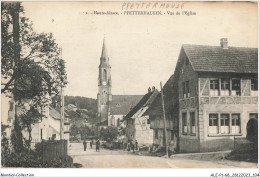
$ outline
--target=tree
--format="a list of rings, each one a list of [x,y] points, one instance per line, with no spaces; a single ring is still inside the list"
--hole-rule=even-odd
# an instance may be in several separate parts
[[[100,135],[104,140],[110,142],[108,141],[112,141],[116,139],[118,135],[118,131],[117,127],[113,126],[110,126],[106,128],[102,128],[100,132]]]
[[[8,125],[4,125],[1,121],[1,162],[2,166],[5,165],[6,161],[8,161],[7,158],[10,151],[9,146],[9,142],[7,138],[6,137],[7,135],[5,131],[9,126]]]
[[[70,128],[70,136],[73,136],[71,137],[75,136],[80,133],[80,129],[75,125],[73,124]]]
[[[11,133],[11,140],[13,147],[14,152],[17,153],[22,153],[20,152],[24,151],[24,146],[22,133],[22,129],[21,127],[18,119],[15,119],[14,124],[14,128],[12,132]]]
[[[50,95],[55,95],[60,91],[60,87],[64,87],[67,83],[67,78],[65,68],[65,62],[61,59],[60,54],[60,49],[55,41],[52,34],[48,34],[42,33],[38,34],[33,31],[32,22],[28,21],[30,20],[24,16],[24,12],[23,8],[20,4],[20,2],[2,2],[1,17],[1,36],[2,40],[1,42],[2,46],[1,51],[2,54],[1,61],[2,66],[1,71],[2,77],[3,79],[1,85],[2,86],[1,93],[12,93],[14,89],[15,81],[20,80],[24,80],[25,77],[30,77],[32,72],[38,77],[42,77],[44,72],[46,76],[49,76],[48,81],[46,78],[47,88]],[[38,69],[45,70],[38,73],[31,69],[37,65]]]
[[[126,134],[126,127],[122,127],[122,125],[119,129],[119,135],[121,136],[125,136]]]
[[[2,77],[1,86],[1,93],[13,98],[17,109],[17,105],[22,109],[25,102],[29,103],[29,108],[43,108],[49,103],[51,98],[59,93],[61,89],[65,87],[67,83],[67,77],[65,67],[65,63],[60,54],[60,49],[52,34],[39,33],[39,34],[33,31],[32,23],[29,19],[25,17],[23,7],[21,6],[21,2],[2,2],[1,15],[1,65],[2,63],[1,70]],[[38,113],[31,110],[29,113],[24,113],[20,116],[17,116],[17,111],[15,110],[15,126],[13,136],[17,140],[11,143],[15,144],[18,143],[17,139],[20,138],[20,124],[23,123],[26,127],[28,131],[32,128],[30,125],[36,122],[40,118]],[[24,122],[18,121],[18,117]]]
[[[30,109],[19,116],[19,117],[21,121],[21,125],[23,129],[26,129],[29,135],[28,146],[29,149],[30,147],[32,138],[31,134],[32,130],[32,124],[37,123],[43,116],[38,110],[38,109],[32,106],[32,107],[28,108]]]

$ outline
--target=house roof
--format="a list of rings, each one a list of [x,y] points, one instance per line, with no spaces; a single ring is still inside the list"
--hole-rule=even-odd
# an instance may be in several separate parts
[[[60,113],[56,110],[53,108],[51,107],[50,106],[49,111],[50,116],[57,120],[60,120]]]
[[[155,89],[154,91],[150,92],[149,92],[143,96],[139,102],[134,106],[132,110],[130,110],[130,113],[129,111],[125,118],[130,118],[143,107],[147,106],[151,106],[150,105],[159,93],[158,90]]]
[[[60,112],[54,108],[53,107],[49,107],[49,112],[50,116],[57,120],[60,120]],[[65,112],[64,111],[64,116],[66,117],[70,116]]]
[[[113,115],[125,115],[139,102],[142,97],[142,95],[112,95],[112,101],[108,104],[110,104],[110,114]]]
[[[219,72],[242,73],[258,73],[258,48],[233,47],[229,47],[226,49],[221,48],[223,47],[217,46],[195,45],[185,44],[182,46],[194,70],[194,71],[207,72]]]
[[[174,104],[173,97],[174,93],[173,93],[174,75],[172,75],[168,80],[166,83],[163,87],[164,100],[165,108],[165,112],[168,113],[172,111],[173,105]],[[143,116],[146,115],[162,115],[163,113],[162,106],[162,102],[161,93],[162,92],[158,93],[153,101],[152,101],[150,106],[146,112],[144,112]]]

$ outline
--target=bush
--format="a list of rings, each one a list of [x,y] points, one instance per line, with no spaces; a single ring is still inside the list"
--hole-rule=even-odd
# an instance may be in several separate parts
[[[118,131],[117,127],[113,126],[108,126],[110,127],[104,128],[101,129],[101,133],[100,134],[103,139],[108,142],[110,142],[116,139],[118,135]]]
[[[6,155],[6,160],[4,165],[2,166],[7,167],[42,167],[41,164],[41,158],[36,156],[31,152],[32,153],[26,152],[23,152],[19,153],[13,153]]]
[[[51,159],[44,161],[43,157],[43,149],[42,151],[43,146],[49,142],[53,142],[51,141],[47,141],[45,142],[37,143],[35,146],[35,150],[23,150],[22,152],[18,153],[14,152],[10,153],[10,154],[6,152],[3,156],[2,162],[2,166],[7,167],[23,167],[42,168],[40,167],[47,168],[69,168],[73,167],[73,160],[70,156],[66,155],[67,156],[61,156]]]
[[[28,167],[35,168],[69,168],[73,167],[73,160],[70,156],[66,156],[60,157],[53,159],[50,161],[42,162],[42,156],[37,153],[33,151],[29,152],[23,152],[18,154],[14,153],[8,154],[5,159],[5,164],[2,165],[5,167],[25,167],[30,168]]]
[[[257,163],[258,161],[258,151],[257,147],[254,147],[250,149],[241,149],[233,150],[230,154],[226,156],[226,159],[230,160],[243,161],[252,162]]]
[[[72,157],[68,156],[65,156],[57,158],[50,160],[52,161],[47,161],[44,163],[43,163],[42,167],[47,168],[72,168],[73,166],[73,161]]]

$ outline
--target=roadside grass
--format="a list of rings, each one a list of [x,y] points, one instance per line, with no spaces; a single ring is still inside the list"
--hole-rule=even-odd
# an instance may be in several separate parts
[[[225,157],[226,159],[236,161],[243,161],[255,163],[258,163],[258,149],[256,148],[253,148],[249,149],[240,149],[232,151],[230,154]]]

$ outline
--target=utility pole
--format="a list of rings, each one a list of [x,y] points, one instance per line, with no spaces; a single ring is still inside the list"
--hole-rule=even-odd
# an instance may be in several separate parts
[[[61,82],[61,100],[60,107],[61,105],[60,110],[60,140],[63,140],[64,138],[64,102],[63,87]],[[60,50],[61,60],[62,58],[62,49],[60,49]]]
[[[20,65],[20,53],[21,49],[20,44],[20,32],[19,18],[20,6],[20,2],[10,2],[11,8],[11,12],[13,27],[13,45],[14,43],[13,49],[14,55],[13,53],[14,60],[13,65],[14,63],[14,69],[13,73],[14,81],[14,91],[18,90],[17,89],[17,80],[16,82],[17,77],[17,73],[19,73],[18,65],[19,67]],[[14,134],[16,139],[15,144],[14,146],[13,144],[14,151],[19,153],[20,152],[20,148],[19,148],[23,143],[22,144],[22,139],[23,138],[19,139],[19,136],[21,133],[19,129],[18,130],[19,125],[17,113],[18,109],[18,99],[15,92],[14,94],[13,92],[14,104]]]
[[[160,82],[161,90],[162,105],[163,111],[164,125],[165,140],[166,154],[166,158],[168,158],[168,151],[167,140],[167,136],[166,121],[165,113],[164,102],[164,98],[162,97],[164,97],[163,93],[162,82]]]

